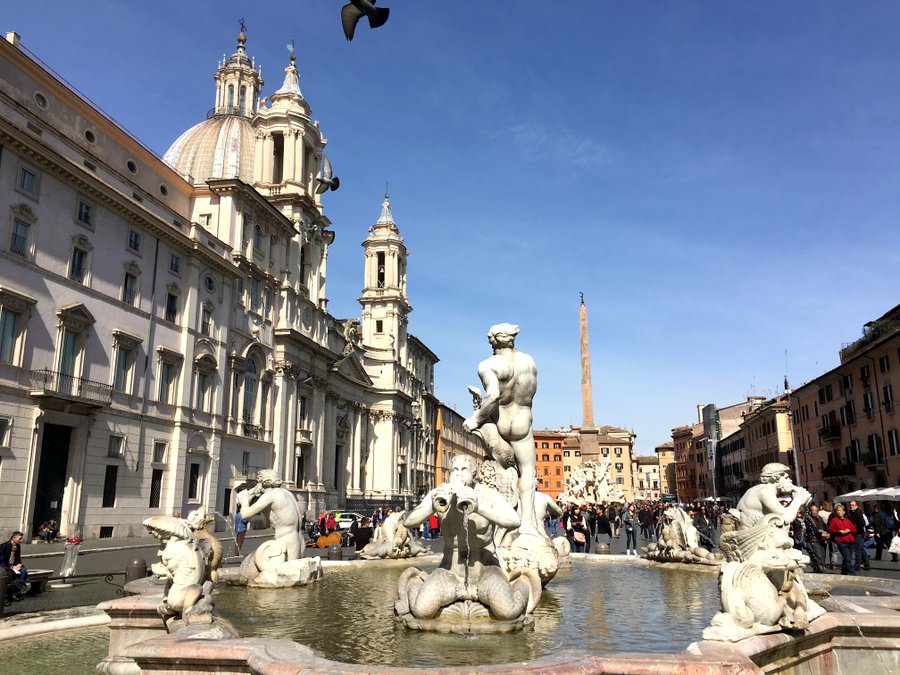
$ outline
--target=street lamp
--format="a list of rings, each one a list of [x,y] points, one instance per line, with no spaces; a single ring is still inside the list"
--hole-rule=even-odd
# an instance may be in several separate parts
[[[412,421],[406,421],[405,426],[411,431],[413,440],[412,455],[412,488],[417,497],[418,483],[418,451],[419,433],[423,427],[421,417],[421,405],[418,400],[411,401],[411,409],[413,417]]]

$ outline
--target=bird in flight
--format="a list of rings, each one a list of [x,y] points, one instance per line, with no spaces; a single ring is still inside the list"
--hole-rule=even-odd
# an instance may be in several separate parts
[[[329,190],[335,191],[340,187],[340,181],[337,176],[333,176],[333,172],[331,164],[327,156],[323,156],[323,160],[322,167],[316,179],[317,184],[316,193],[321,194]]]
[[[341,16],[343,29],[347,40],[352,41],[356,26],[360,19],[364,16],[368,17],[370,27],[374,29],[385,24],[388,19],[390,8],[379,8],[375,7],[376,0],[351,0],[341,8]]]

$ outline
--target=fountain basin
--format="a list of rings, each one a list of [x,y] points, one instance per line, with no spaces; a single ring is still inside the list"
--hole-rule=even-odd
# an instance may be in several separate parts
[[[410,564],[427,567],[422,560],[345,562],[329,565],[323,580],[303,588],[273,590],[218,587],[214,596],[218,612],[236,626],[242,638],[205,640],[199,627],[167,635],[155,615],[157,595],[135,596],[103,604],[111,619],[110,629],[78,634],[98,647],[104,634],[120,668],[130,659],[149,672],[253,672],[257,673],[466,672],[611,672],[626,673],[861,672],[876,673],[900,671],[900,584],[893,580],[805,574],[807,586],[829,613],[813,622],[809,633],[794,636],[783,633],[757,636],[732,644],[695,641],[718,606],[715,570],[705,567],[659,564],[613,556],[574,554],[571,569],[564,568],[546,591],[547,605],[536,612],[535,628],[517,634],[469,637],[411,632],[395,623],[391,614],[392,581]],[[55,648],[40,662],[40,673],[79,673]],[[13,659],[33,640],[41,640],[46,653],[46,637],[0,643],[0,655]]]

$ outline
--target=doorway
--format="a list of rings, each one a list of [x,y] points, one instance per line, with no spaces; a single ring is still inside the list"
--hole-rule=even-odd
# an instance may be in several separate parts
[[[66,426],[51,424],[44,424],[40,458],[35,495],[34,517],[32,523],[33,534],[36,534],[41,524],[46,521],[55,520],[60,526],[64,492],[66,484],[71,428]]]

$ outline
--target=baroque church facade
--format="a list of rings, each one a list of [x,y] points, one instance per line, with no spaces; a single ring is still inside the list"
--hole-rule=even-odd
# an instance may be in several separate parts
[[[293,54],[279,89],[264,98],[261,71],[247,53],[243,32],[233,53],[216,64],[214,105],[207,118],[181,135],[160,159],[26,51],[12,32],[0,46],[0,371],[0,530],[33,532],[44,520],[58,520],[65,535],[116,537],[142,534],[141,521],[151,514],[185,513],[200,506],[226,516],[233,510],[235,488],[263,468],[275,468],[304,510],[408,504],[417,493],[434,485],[437,401],[434,396],[435,353],[408,331],[407,252],[386,197],[363,242],[361,317],[341,320],[328,313],[325,264],[336,237],[322,204],[330,167],[324,170],[326,141],[303,95]]]

